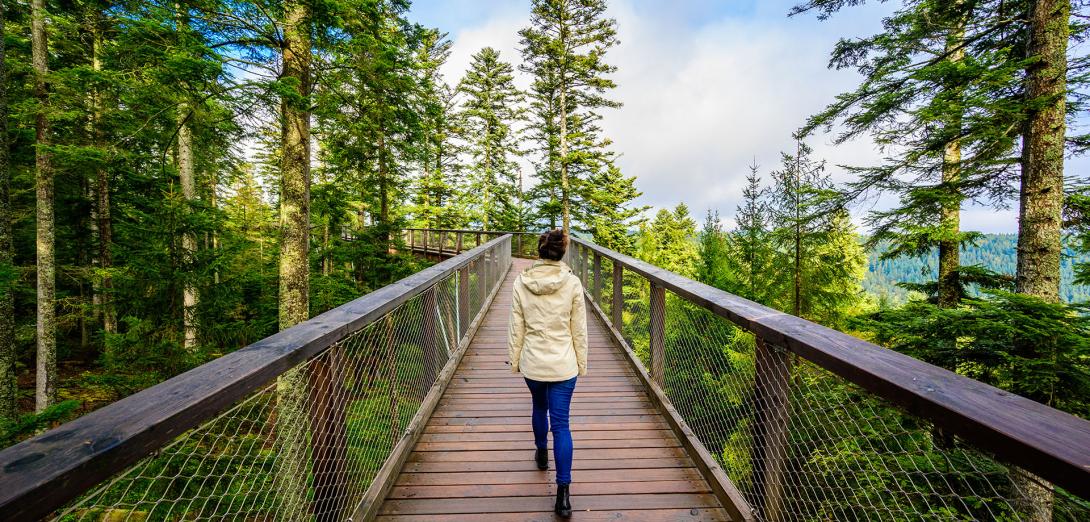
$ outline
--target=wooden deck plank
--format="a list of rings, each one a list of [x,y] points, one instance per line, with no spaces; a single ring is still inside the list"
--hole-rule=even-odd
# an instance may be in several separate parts
[[[579,511],[572,515],[582,521],[656,522],[726,521],[730,520],[725,511],[721,509],[693,509],[628,510],[610,511]],[[479,514],[429,514],[427,515],[380,515],[376,520],[386,522],[476,522],[481,519]],[[551,513],[531,512],[515,512],[511,513],[493,513],[488,516],[489,522],[552,522],[556,519]]]
[[[438,521],[477,520],[552,520],[555,470],[539,471],[534,464],[530,396],[522,376],[511,372],[507,362],[507,317],[510,312],[510,289],[503,289],[494,301],[446,391],[378,514],[381,521],[433,520]],[[585,520],[686,520],[730,520],[663,417],[658,412],[623,354],[612,345],[606,329],[592,314],[588,317],[589,375],[579,379],[572,403],[571,426],[576,449],[573,469],[572,501],[576,517]],[[504,284],[510,285],[527,262],[517,259]]]

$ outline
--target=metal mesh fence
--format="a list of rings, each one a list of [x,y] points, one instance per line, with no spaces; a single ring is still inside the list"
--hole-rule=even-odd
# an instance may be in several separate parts
[[[627,269],[622,276],[620,323],[615,325],[653,380],[657,382],[680,415],[762,520],[1038,520],[1045,501],[1052,520],[1090,520],[1090,502],[1047,485],[1032,489],[1052,492],[1045,500],[1025,488],[1034,478],[953,436],[808,361],[775,346],[763,345],[753,334],[670,291],[655,287],[644,277]],[[602,255],[599,270],[585,247],[576,246],[567,259],[609,321],[614,316],[612,260]]]
[[[58,513],[55,520],[136,521],[169,520],[343,520],[353,515],[395,445],[408,433],[407,429],[442,369],[463,343],[471,322],[481,314],[491,292],[499,285],[511,263],[509,239],[505,239],[382,317],[360,328],[208,421],[187,432]]]

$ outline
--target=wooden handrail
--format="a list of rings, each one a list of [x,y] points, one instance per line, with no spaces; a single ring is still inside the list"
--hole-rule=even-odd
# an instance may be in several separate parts
[[[214,417],[237,401],[258,390],[286,371],[308,360],[347,335],[358,330],[423,292],[504,240],[504,235],[290,328],[92,412],[45,433],[0,451],[0,520],[37,520],[63,506],[89,489],[129,467],[183,433]]]
[[[661,287],[754,333],[766,343],[784,348],[886,400],[987,451],[1004,460],[1022,467],[1083,498],[1090,498],[1090,422],[1031,400],[795,316],[762,305],[578,238],[572,238],[572,242],[644,277],[656,287]]]

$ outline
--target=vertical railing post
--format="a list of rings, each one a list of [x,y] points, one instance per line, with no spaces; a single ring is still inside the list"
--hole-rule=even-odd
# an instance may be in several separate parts
[[[664,387],[665,328],[665,288],[651,281],[650,286],[650,322],[649,327],[650,341],[651,377],[660,387]]]
[[[620,332],[623,328],[622,320],[623,318],[623,266],[618,260],[613,260],[612,289],[611,318],[614,327]]]
[[[601,304],[601,299],[602,276],[601,271],[601,255],[596,251],[593,256],[593,293],[592,291],[593,301],[597,304]]]
[[[459,340],[465,335],[471,322],[470,313],[470,288],[469,283],[470,272],[468,264],[458,269],[458,303],[459,325]]]
[[[391,314],[387,314],[384,322],[385,334],[385,356],[388,366],[387,385],[390,395],[390,401],[389,405],[390,413],[390,429],[391,441],[395,442],[400,439],[400,417],[398,399],[398,387],[397,358],[393,317]]]
[[[345,494],[343,485],[347,484],[347,447],[346,416],[347,400],[343,389],[345,361],[344,346],[335,345],[322,356],[317,357],[310,366],[309,385],[310,420],[313,443],[311,447],[312,470],[314,482],[314,495],[311,508],[315,520],[324,521],[343,520],[343,513],[338,509]]]
[[[422,396],[427,395],[427,391],[435,381],[438,374],[439,360],[436,325],[437,305],[436,287],[434,286],[424,292],[422,302],[422,344],[424,363],[424,386]]]
[[[481,241],[482,236],[481,232],[477,231],[475,235],[476,242],[475,247],[477,247],[481,246],[482,242]]]
[[[753,431],[753,446],[752,469],[754,480],[754,506],[759,509],[763,519],[775,521],[784,519],[784,495],[786,472],[789,410],[790,358],[785,350],[768,344],[760,337],[756,337],[755,360],[755,388],[754,401],[756,416]]]
[[[581,279],[585,282],[587,281],[588,265],[588,261],[589,249],[581,245],[580,246],[580,271]]]
[[[463,249],[463,232],[459,230],[456,234],[456,249],[457,253],[461,253]]]
[[[447,232],[443,231],[444,232],[440,232],[440,245],[439,250],[441,253],[445,250],[446,246]]]
[[[409,230],[410,244],[410,252],[415,252],[415,230],[411,229]]]

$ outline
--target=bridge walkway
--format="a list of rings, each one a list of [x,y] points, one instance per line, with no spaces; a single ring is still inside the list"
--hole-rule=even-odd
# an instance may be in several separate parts
[[[521,376],[511,373],[506,362],[506,331],[514,278],[533,261],[514,258],[513,265],[442,398],[378,514],[379,521],[552,520],[552,504],[555,496],[554,471],[538,471],[533,462],[533,437],[530,423],[531,399]],[[589,342],[589,375],[579,379],[573,401],[571,422],[575,447],[572,490],[573,520],[664,521],[726,520],[730,519],[662,416],[655,408],[622,351],[613,344],[603,323],[593,314],[588,314]]]

